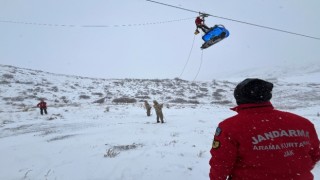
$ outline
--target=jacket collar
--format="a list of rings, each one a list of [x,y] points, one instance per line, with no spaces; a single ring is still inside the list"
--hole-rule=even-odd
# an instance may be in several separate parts
[[[270,101],[267,102],[259,103],[242,104],[241,104],[235,107],[231,108],[230,109],[239,113],[240,111],[249,109],[264,108],[272,109],[274,108]]]

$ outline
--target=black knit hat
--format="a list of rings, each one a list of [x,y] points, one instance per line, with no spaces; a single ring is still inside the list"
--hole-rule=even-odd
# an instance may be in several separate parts
[[[248,78],[243,81],[237,85],[234,91],[234,96],[238,105],[242,104],[253,103],[257,103],[266,102],[270,100],[272,96],[271,91],[272,93],[273,84],[269,82],[259,79],[254,79]]]

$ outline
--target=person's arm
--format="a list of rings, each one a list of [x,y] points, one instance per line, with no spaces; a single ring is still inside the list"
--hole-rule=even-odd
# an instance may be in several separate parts
[[[228,128],[219,125],[219,126],[216,131],[213,142],[212,147],[210,152],[212,156],[209,163],[211,168],[210,167],[210,171],[209,175],[211,180],[216,180],[220,179],[222,180],[226,180],[228,176],[230,176],[237,157],[237,142],[235,142],[228,131]]]
[[[201,21],[202,19],[202,24],[206,23],[205,22],[205,18],[203,16],[202,18]]]

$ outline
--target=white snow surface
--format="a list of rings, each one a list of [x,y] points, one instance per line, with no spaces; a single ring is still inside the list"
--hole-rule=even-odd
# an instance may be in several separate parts
[[[234,107],[233,90],[240,79],[213,80],[209,82],[193,82],[176,79],[171,80],[147,79],[99,79],[61,75],[3,65],[0,65],[0,160],[0,179],[7,180],[29,179],[34,180],[68,180],[72,179],[83,180],[202,180],[209,179],[209,161],[211,156],[209,152],[212,144],[213,135],[219,122],[236,114],[228,108]],[[319,136],[320,130],[320,81],[319,70],[308,73],[286,76],[279,74],[268,79],[274,83],[274,88],[272,102],[277,109],[288,111],[304,116],[314,123]],[[149,118],[143,106],[143,100],[148,100],[150,104],[155,100],[164,105],[165,124],[156,123],[154,110]],[[48,114],[41,116],[35,105],[39,102],[39,98],[45,98],[48,105]],[[113,103],[114,99],[123,97],[137,99],[137,103]],[[320,167],[318,163],[313,171],[315,179],[320,179]],[[92,102],[103,99],[101,103]]]

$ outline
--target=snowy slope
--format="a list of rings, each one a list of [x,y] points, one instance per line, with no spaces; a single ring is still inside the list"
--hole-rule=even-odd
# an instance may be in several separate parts
[[[84,180],[99,179],[123,180],[178,179],[203,180],[208,179],[210,151],[214,131],[219,122],[235,113],[228,109],[236,104],[233,98],[233,90],[239,80],[230,79],[224,80],[214,80],[210,82],[193,82],[176,79],[99,79],[60,75],[39,71],[9,66],[0,65],[0,158],[0,179],[12,180],[19,179],[55,179],[62,180],[77,179]],[[306,117],[312,121],[320,133],[320,121],[319,117],[320,101],[320,82],[303,80],[318,75],[316,71],[309,74],[290,76],[294,81],[290,81],[280,74],[269,79],[275,84],[272,102],[280,109],[290,111]],[[150,102],[155,99],[164,104],[165,124],[155,124],[155,114],[148,118],[142,106],[143,99]],[[49,115],[41,116],[35,106],[40,98],[46,98]],[[114,100],[124,97],[136,100],[136,103],[114,103]],[[320,179],[320,167],[318,164],[314,170],[315,179]],[[92,103],[102,99],[101,103]]]

